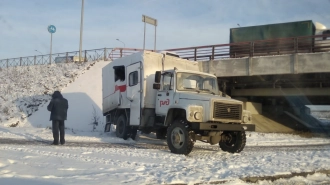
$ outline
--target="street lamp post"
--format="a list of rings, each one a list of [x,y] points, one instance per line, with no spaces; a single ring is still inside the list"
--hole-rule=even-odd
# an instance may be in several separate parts
[[[118,41],[122,43],[123,43],[125,49],[125,43],[118,39],[115,39]]]
[[[37,50],[34,51],[41,53],[39,54],[43,55],[41,57],[42,64],[44,61],[44,54]],[[36,55],[34,59],[34,65],[36,62]]]
[[[37,50],[34,51],[41,53],[39,54],[43,55],[44,54]]]

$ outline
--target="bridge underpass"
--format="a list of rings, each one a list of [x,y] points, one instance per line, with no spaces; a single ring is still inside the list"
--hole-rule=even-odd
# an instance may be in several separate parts
[[[307,119],[312,122],[309,118],[307,118],[304,111],[305,105],[330,105],[330,52],[316,53],[293,54],[278,56],[251,57],[236,59],[225,59],[204,61],[200,62],[200,67],[202,71],[214,74],[218,77],[219,86],[221,91],[234,98],[239,99],[245,102],[245,108],[253,113],[253,122],[257,127],[257,131],[266,132],[293,132],[299,130],[304,130],[314,128],[319,126],[315,121],[307,124],[303,121]]]
[[[327,42],[315,43],[307,51],[303,44],[291,43],[286,43],[282,46],[274,45],[267,45],[270,47],[264,50],[258,49],[259,53],[255,53],[257,45],[254,43],[242,43],[238,48],[242,48],[232,56],[231,44],[184,48],[169,50],[178,53],[180,57],[192,60],[199,61],[200,70],[217,76],[220,90],[233,98],[244,101],[244,108],[251,111],[253,118],[252,122],[256,125],[257,131],[264,132],[292,132],[310,130],[316,131],[319,124],[316,119],[305,113],[306,105],[330,105],[330,44],[328,39]]]

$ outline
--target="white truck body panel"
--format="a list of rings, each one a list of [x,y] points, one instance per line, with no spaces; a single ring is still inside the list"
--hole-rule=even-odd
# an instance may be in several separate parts
[[[117,80],[115,83],[114,66],[125,66],[125,72],[127,72],[129,66],[136,63],[140,62],[141,66],[140,75],[142,79],[140,80],[141,86],[140,93],[142,94],[141,99],[141,108],[155,108],[157,90],[153,90],[153,85],[154,81],[155,71],[162,71],[162,69],[167,70],[176,68],[182,70],[199,71],[199,68],[197,62],[187,60],[166,55],[158,53],[147,51],[143,51],[125,57],[114,60],[102,69],[102,83],[103,89],[102,88],[103,103],[103,113],[108,112],[117,108],[130,108],[132,103],[130,99],[134,95],[127,91],[127,87],[129,87],[128,80],[128,73],[126,73],[126,77],[124,81]],[[162,65],[162,60],[164,60],[164,65]]]

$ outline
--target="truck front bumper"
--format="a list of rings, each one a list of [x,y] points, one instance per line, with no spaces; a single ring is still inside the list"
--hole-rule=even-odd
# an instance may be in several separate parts
[[[255,131],[255,125],[253,124],[237,124],[219,123],[191,123],[192,125],[192,129],[200,130],[215,131],[241,131],[242,129],[242,128],[246,131]]]

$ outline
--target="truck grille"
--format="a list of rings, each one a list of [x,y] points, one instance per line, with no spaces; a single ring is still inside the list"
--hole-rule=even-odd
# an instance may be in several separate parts
[[[219,119],[236,120],[241,120],[242,105],[238,104],[229,104],[218,102],[214,102],[214,107],[213,118],[215,119]]]

